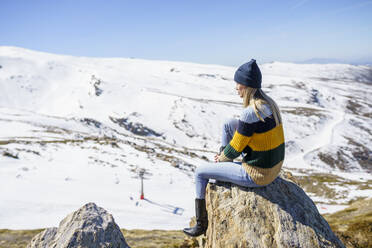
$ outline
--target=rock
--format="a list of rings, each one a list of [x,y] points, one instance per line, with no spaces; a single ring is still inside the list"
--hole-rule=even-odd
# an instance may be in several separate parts
[[[115,248],[125,248],[129,247],[126,242],[125,239],[118,226],[114,221],[113,217],[104,209],[98,206],[94,203],[88,203],[62,220],[58,228],[48,228],[34,237],[26,248],[71,248],[76,247],[83,248],[102,248],[106,247]]]
[[[320,215],[314,203],[298,185],[279,176],[274,182],[267,186],[262,188],[245,188],[234,185],[224,184],[208,184],[206,196],[209,224],[205,239],[199,236],[199,243],[203,247],[211,247],[215,248],[222,247],[293,247],[299,248],[304,247],[345,247],[338,238],[332,231],[326,220]]]
[[[159,133],[158,133],[150,128],[149,128],[145,126],[141,123],[135,122],[130,121],[129,118],[116,118],[109,116],[109,119],[113,122],[126,129],[134,134],[142,136],[154,136],[158,137],[163,135]]]

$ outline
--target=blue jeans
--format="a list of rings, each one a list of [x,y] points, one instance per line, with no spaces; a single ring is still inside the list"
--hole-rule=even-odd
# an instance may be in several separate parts
[[[236,119],[232,118],[225,121],[224,125],[223,123],[222,134],[222,140],[221,144],[222,146],[226,146],[231,140],[234,134],[237,129],[238,125],[238,119]]]
[[[204,199],[205,195],[206,187],[210,179],[214,179],[220,181],[228,182],[239,185],[245,187],[261,187],[261,185],[257,185],[241,165],[241,162],[221,162],[217,163],[213,162],[203,163],[202,165],[198,166],[195,172],[196,192],[196,198],[200,199]],[[222,135],[222,146],[226,146],[232,138],[238,125],[238,119],[230,119],[224,123]]]

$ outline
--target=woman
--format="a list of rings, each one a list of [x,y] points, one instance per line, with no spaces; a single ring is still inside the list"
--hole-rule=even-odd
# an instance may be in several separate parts
[[[278,175],[283,163],[285,147],[281,115],[278,107],[274,100],[265,94],[261,89],[262,76],[259,68],[254,59],[239,67],[234,76],[236,84],[236,89],[240,97],[243,98],[243,104],[244,108],[239,120],[231,119],[224,124],[220,153],[215,156],[215,163],[206,163],[198,167],[195,172],[196,190],[195,208],[196,210],[196,225],[191,228],[184,228],[184,233],[193,237],[205,234],[208,226],[208,219],[205,201],[205,192],[209,179],[214,179],[221,181],[230,182],[245,187],[261,187],[270,184]],[[243,155],[243,163],[233,162],[239,155]]]

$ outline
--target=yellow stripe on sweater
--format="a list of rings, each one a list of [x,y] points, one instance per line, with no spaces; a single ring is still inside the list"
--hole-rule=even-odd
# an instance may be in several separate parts
[[[253,136],[245,136],[241,134],[237,131],[235,131],[234,135],[231,141],[230,140],[230,145],[239,153],[243,151],[244,149],[248,144],[252,137]]]
[[[271,150],[277,147],[283,143],[284,141],[284,136],[282,124],[281,124],[266,132],[262,133],[254,133],[252,136],[252,140],[249,144],[250,147],[255,151],[266,151]]]

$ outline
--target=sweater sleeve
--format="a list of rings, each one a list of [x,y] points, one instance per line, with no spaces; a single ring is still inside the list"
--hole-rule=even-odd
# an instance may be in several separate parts
[[[249,143],[255,130],[257,123],[259,120],[256,115],[252,107],[247,107],[242,113],[240,117],[238,122],[238,126],[231,141],[225,148],[221,154],[219,160],[221,162],[231,161],[236,158],[241,154],[244,149]]]

